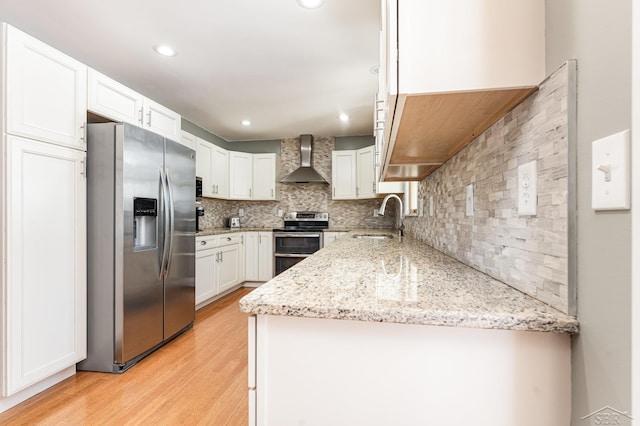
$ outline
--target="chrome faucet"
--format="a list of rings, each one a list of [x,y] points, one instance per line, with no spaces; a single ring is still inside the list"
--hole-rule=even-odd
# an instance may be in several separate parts
[[[385,208],[387,203],[390,198],[395,198],[398,202],[399,211],[398,230],[398,236],[402,238],[404,228],[403,221],[404,215],[403,204],[401,199],[398,195],[394,194],[388,194],[383,200],[382,204],[378,212],[380,216],[384,216]]]

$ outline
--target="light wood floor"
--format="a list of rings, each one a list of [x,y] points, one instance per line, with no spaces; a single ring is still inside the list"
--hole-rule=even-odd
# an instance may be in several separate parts
[[[122,375],[103,373],[81,372],[0,415],[0,425],[196,425],[248,425],[247,393],[247,315],[239,311],[238,300],[253,289],[243,288],[220,300],[199,310],[193,328],[141,361]]]

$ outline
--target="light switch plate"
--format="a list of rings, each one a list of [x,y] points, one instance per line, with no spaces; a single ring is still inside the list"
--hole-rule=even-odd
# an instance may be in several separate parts
[[[419,198],[418,201],[418,215],[419,217],[423,217],[424,215],[424,200],[423,198]]]
[[[523,216],[535,216],[537,213],[537,161],[534,160],[518,166],[518,215]]]
[[[592,142],[592,209],[597,210],[625,210],[630,208],[630,131],[626,130]]]
[[[474,215],[473,196],[473,184],[470,184],[466,186],[466,216],[472,216]]]
[[[432,217],[434,216],[434,209],[433,196],[430,196],[429,199],[429,216]]]

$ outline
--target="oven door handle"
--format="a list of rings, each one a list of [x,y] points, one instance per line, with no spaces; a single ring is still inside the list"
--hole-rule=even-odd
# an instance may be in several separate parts
[[[311,254],[292,254],[274,253],[275,257],[297,258],[305,258],[311,256]]]
[[[284,238],[288,237],[301,238],[307,237],[307,238],[311,237],[312,238],[318,238],[321,236],[320,233],[309,233],[299,232],[295,232],[293,233],[274,233],[274,238]]]

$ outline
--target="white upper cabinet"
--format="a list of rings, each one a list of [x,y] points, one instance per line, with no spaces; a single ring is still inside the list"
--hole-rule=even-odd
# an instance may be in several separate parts
[[[179,141],[181,136],[181,116],[175,112],[152,100],[144,97],[143,108],[143,127],[153,132],[175,141]]]
[[[144,97],[131,89],[97,71],[90,68],[88,71],[88,110],[107,118],[140,126],[142,118],[142,106]]]
[[[202,193],[203,197],[214,197],[215,195],[214,186],[212,182],[212,161],[214,145],[197,137],[196,142],[196,176],[203,178],[202,179]]]
[[[386,180],[421,180],[436,169],[537,89],[545,74],[545,0],[514,1],[510,0],[471,0],[449,1],[423,0],[382,0],[382,5],[379,98],[387,101],[383,110],[384,124],[384,139],[382,153],[382,177]]]
[[[363,148],[356,151],[356,162],[357,180],[356,197],[361,199],[370,198],[374,198],[376,195],[374,160],[375,152],[374,146]]]
[[[356,199],[356,194],[357,179],[356,172],[356,150],[332,151],[332,197],[334,200],[345,199]]]
[[[125,122],[139,126],[170,139],[180,143],[182,139],[181,118],[179,114],[138,93],[116,81],[94,70],[89,69],[88,92],[88,103],[87,107],[90,111],[112,120]]]
[[[6,24],[2,24],[6,49],[6,105],[7,133],[15,134],[77,149],[86,150],[85,135],[86,130],[87,78],[87,70],[86,66],[72,58],[24,33]]]
[[[248,153],[230,151],[230,193],[229,199],[235,199],[248,200],[252,198],[253,171],[252,154]]]
[[[252,199],[257,200],[280,200],[280,189],[277,181],[279,174],[279,167],[280,163],[278,157],[275,153],[268,153],[264,154],[253,154],[253,184]]]
[[[180,140],[177,142],[179,142],[183,145],[194,150],[196,150],[197,137],[194,135],[185,131],[182,131]]]
[[[213,189],[214,198],[229,199],[229,151],[215,145],[213,145],[211,162],[212,166],[211,176]]]

